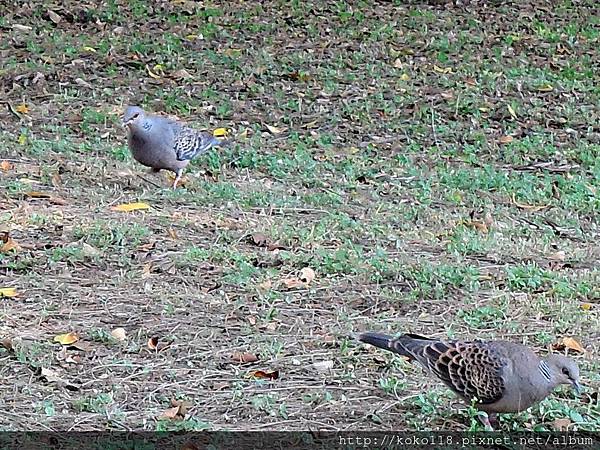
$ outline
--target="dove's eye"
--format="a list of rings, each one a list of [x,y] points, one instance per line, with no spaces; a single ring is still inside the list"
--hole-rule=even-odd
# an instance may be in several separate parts
[[[570,376],[569,370],[566,368],[562,368],[562,373],[567,376]]]

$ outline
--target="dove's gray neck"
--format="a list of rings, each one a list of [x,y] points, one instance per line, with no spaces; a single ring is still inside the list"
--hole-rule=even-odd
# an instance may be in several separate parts
[[[542,376],[548,383],[552,383],[553,381],[551,370],[546,361],[542,360],[539,364],[538,366],[538,370]]]

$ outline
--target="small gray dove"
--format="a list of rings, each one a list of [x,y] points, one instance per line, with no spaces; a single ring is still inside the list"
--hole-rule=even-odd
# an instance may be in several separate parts
[[[191,160],[213,148],[224,143],[208,133],[196,131],[172,119],[155,115],[148,115],[138,106],[128,106],[123,117],[123,124],[128,130],[128,145],[133,156],[138,162],[155,170],[167,169],[175,173],[176,177],[172,186],[175,189],[182,176],[184,170]]]
[[[435,376],[453,391],[469,403],[474,400],[477,408],[489,414],[492,420],[496,413],[520,412],[545,398],[560,384],[570,384],[578,394],[581,388],[579,381],[579,369],[575,361],[563,355],[551,354],[544,358],[540,358],[530,349],[523,345],[505,341],[444,341],[425,337],[414,334],[405,334],[398,337],[372,332],[355,334],[357,340],[398,354],[418,363],[431,374]],[[486,416],[481,419],[487,429],[491,429],[490,419]]]

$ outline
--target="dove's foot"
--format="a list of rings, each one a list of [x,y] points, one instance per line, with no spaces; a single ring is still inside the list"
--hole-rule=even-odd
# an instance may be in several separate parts
[[[183,169],[180,169],[175,172],[176,173],[176,177],[173,183],[173,184],[172,188],[175,189],[177,188],[177,185],[180,180],[181,180],[183,172]]]
[[[497,419],[496,414],[492,413],[488,415],[486,412],[481,411],[478,413],[478,417],[481,422],[484,426],[486,431],[494,431],[494,427],[492,426],[492,422],[496,427],[497,425]]]

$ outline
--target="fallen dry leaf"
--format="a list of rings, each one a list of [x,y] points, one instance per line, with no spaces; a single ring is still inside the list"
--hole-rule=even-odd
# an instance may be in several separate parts
[[[258,232],[257,233],[253,233],[251,236],[251,242],[255,245],[261,247],[267,246],[269,239],[265,234]]]
[[[126,332],[124,328],[119,327],[111,331],[111,335],[115,340],[120,341],[124,341],[126,338]]]
[[[214,384],[213,383],[212,389],[217,391],[226,389],[227,388],[231,385],[230,384],[229,382],[218,382]]]
[[[4,339],[0,340],[0,347],[2,347],[9,351],[13,351],[14,349],[13,343],[11,339],[9,338],[2,338]]]
[[[585,353],[585,349],[583,347],[578,341],[571,337],[564,337],[559,341],[553,344],[552,347],[555,350],[560,351],[567,350],[571,350],[578,353]]]
[[[90,89],[94,87],[92,85],[81,78],[77,78],[74,80],[76,84],[82,87],[83,87]]]
[[[237,351],[233,352],[232,357],[233,361],[239,363],[248,363],[255,362],[259,359],[255,354],[246,352],[240,352]]]
[[[1,240],[3,241],[2,245],[0,245],[0,253],[7,253],[14,250],[16,252],[17,252],[22,249],[21,248],[10,236],[9,237],[7,232],[5,237],[3,236]]]
[[[0,297],[16,297],[17,295],[17,293],[16,288],[0,288]]]
[[[572,423],[570,419],[568,418],[558,418],[554,420],[552,424],[554,429],[558,431],[567,431],[569,427]]]
[[[167,419],[172,420],[178,417],[179,409],[180,409],[177,405],[176,407],[172,407],[165,410],[159,417],[159,419]]]
[[[53,11],[51,10],[47,10],[48,15],[50,19],[53,23],[58,24],[61,22],[62,18],[62,17]]]
[[[265,292],[270,290],[272,286],[272,282],[269,280],[265,280],[265,281],[260,283],[256,286],[258,290]]]
[[[300,281],[301,281],[307,285],[309,284],[315,279],[316,275],[313,269],[309,267],[304,267],[300,272]]]
[[[83,255],[90,258],[97,257],[101,255],[101,251],[87,243],[83,243],[81,249]]]
[[[12,169],[12,164],[9,162],[5,160],[4,159],[1,163],[0,161],[0,169],[5,172],[6,172]]]
[[[468,220],[461,222],[466,226],[472,228],[480,232],[485,234],[489,232],[488,226],[485,222],[474,220]]]
[[[185,69],[182,69],[178,70],[172,74],[172,77],[178,79],[190,79],[195,78]]]
[[[32,198],[50,198],[53,196],[50,194],[45,192],[37,191],[30,191],[25,193],[26,196]]]
[[[12,28],[17,31],[24,32],[31,31],[32,29],[32,27],[24,25],[18,24],[14,24],[13,23]]]
[[[29,113],[29,109],[26,104],[23,103],[16,106],[15,110],[20,113],[25,114]]]
[[[82,360],[80,356],[68,351],[68,347],[62,347],[60,351],[56,354],[56,359],[59,361],[67,363],[76,364],[80,364]]]
[[[68,202],[60,197],[52,196],[49,198],[49,202],[53,204],[60,205],[66,205],[67,203]]]
[[[300,287],[305,287],[305,283],[300,280],[300,279],[294,277],[292,278],[287,278],[282,280],[282,282],[285,286],[286,288],[290,289],[294,289]]]
[[[556,252],[549,255],[548,258],[548,259],[556,261],[565,261],[566,257],[566,252],[562,250],[560,250]]]
[[[78,341],[79,337],[73,332],[68,332],[70,333],[60,334],[54,337],[53,341],[56,342],[60,343],[62,345],[69,345],[74,343]]]
[[[590,303],[585,302],[587,303],[582,303],[580,306],[582,310],[587,311],[591,310],[593,305]]]
[[[312,364],[312,368],[319,372],[326,372],[330,371],[333,367],[335,363],[331,360],[324,360],[326,361],[317,362]]]
[[[519,208],[531,211],[539,211],[547,208],[551,205],[530,205],[519,203],[516,199],[515,194],[512,194],[512,199],[515,206],[519,207]]]
[[[68,389],[74,391],[79,390],[79,386],[76,385],[62,378],[54,371],[50,369],[42,367],[40,371],[40,376],[46,379],[47,382],[54,383],[65,386]]]
[[[145,263],[143,267],[141,278],[144,279],[150,278],[152,274],[152,264],[150,263]]]
[[[285,130],[283,129],[278,127],[265,124],[266,127],[270,133],[274,135],[280,134]]]
[[[147,344],[148,348],[152,350],[156,350],[158,346],[159,338],[157,337],[152,337],[148,340]]]
[[[264,371],[260,370],[255,370],[257,371],[252,371],[248,373],[248,376],[252,378],[262,379],[275,380],[279,378],[279,371],[277,370],[269,372]]]
[[[189,402],[181,400],[176,400],[172,399],[171,402],[172,407],[164,411],[159,418],[160,419],[179,420],[183,420],[189,408],[189,407],[193,405]]]
[[[170,238],[174,240],[178,240],[178,236],[176,232],[173,228],[170,227],[167,231]]]
[[[112,207],[111,209],[115,211],[125,212],[129,212],[138,210],[142,210],[149,209],[150,205],[146,203],[142,202],[135,202],[133,203],[122,204]]]
[[[507,144],[512,142],[513,141],[513,137],[508,135],[504,135],[506,136],[502,136],[499,138],[499,142],[503,144]]]

